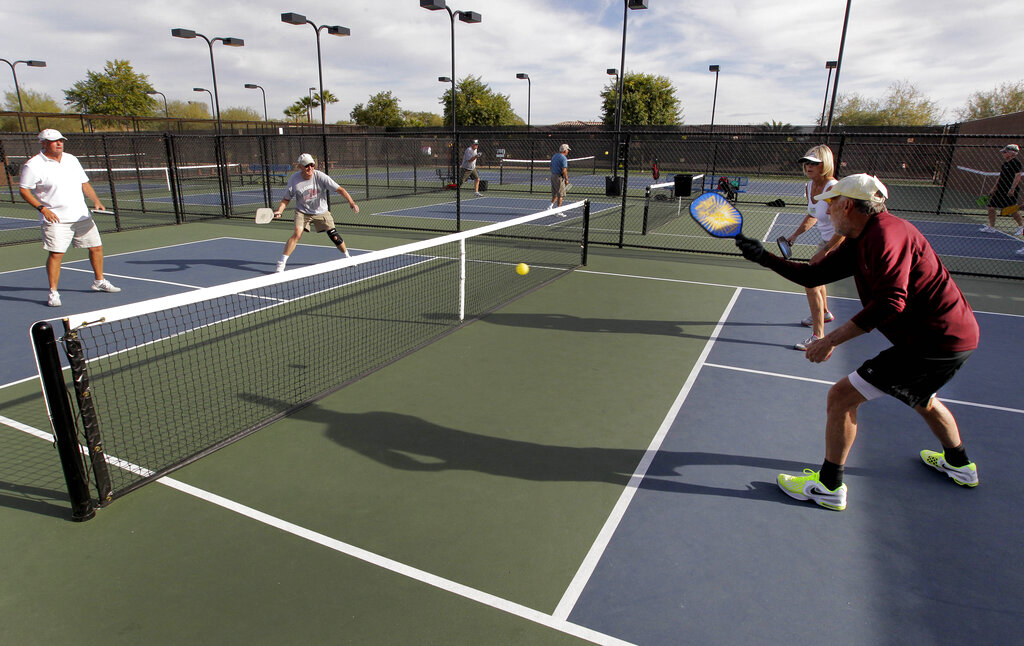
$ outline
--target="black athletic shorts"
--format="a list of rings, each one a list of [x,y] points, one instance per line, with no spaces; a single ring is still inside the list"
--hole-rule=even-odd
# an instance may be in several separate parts
[[[856,371],[858,375],[872,386],[912,407],[923,405],[944,385],[950,380],[974,351],[948,353],[926,357],[900,348],[890,347],[862,364]]]

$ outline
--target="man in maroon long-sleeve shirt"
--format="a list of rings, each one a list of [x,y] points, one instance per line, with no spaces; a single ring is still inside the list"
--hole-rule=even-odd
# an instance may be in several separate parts
[[[887,188],[874,176],[859,174],[843,178],[833,188],[815,198],[829,202],[828,212],[837,233],[847,238],[836,250],[817,263],[807,264],[788,261],[766,252],[758,241],[739,236],[736,243],[744,256],[803,286],[811,287],[853,276],[863,308],[847,322],[808,346],[805,356],[814,363],[826,361],[838,345],[877,328],[893,345],[832,386],[827,399],[826,456],[819,473],[805,468],[805,476],[778,475],[778,484],[788,495],[836,510],[846,509],[847,486],[843,483],[843,466],[857,434],[857,408],[866,401],[889,394],[912,407],[922,416],[943,447],[943,452],[921,451],[923,462],[952,478],[958,484],[971,487],[978,485],[977,466],[967,458],[954,416],[935,396],[936,390],[948,382],[978,345],[979,330],[973,311],[926,239],[911,223],[886,212]]]

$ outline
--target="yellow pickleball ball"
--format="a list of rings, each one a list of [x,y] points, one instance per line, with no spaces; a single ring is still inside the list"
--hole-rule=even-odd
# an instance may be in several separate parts
[[[516,272],[520,275],[526,275],[530,271],[530,267],[525,263],[519,263],[516,267]]]

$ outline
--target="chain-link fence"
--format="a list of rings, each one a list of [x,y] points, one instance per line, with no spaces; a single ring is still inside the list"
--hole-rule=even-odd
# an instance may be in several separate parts
[[[768,241],[793,233],[806,214],[805,179],[797,159],[826,138],[812,132],[780,133],[687,128],[664,132],[583,132],[483,130],[460,132],[453,143],[451,132],[429,130],[371,134],[304,133],[294,134],[81,133],[71,137],[66,150],[79,157],[102,201],[118,215],[97,217],[103,232],[220,217],[250,218],[259,206],[277,207],[298,155],[307,151],[361,206],[357,215],[336,195],[332,209],[340,225],[450,232],[547,209],[551,199],[549,160],[563,142],[570,146],[568,201],[591,199],[591,241],[595,244],[735,255],[731,243],[708,237],[688,218],[689,199],[705,190],[726,190],[744,214],[744,233]],[[1024,279],[1024,256],[1015,253],[1023,247],[1014,218],[997,214],[995,232],[979,230],[988,223],[987,196],[992,192],[1003,161],[1000,149],[1016,137],[935,132],[834,133],[828,142],[835,153],[838,177],[860,172],[875,174],[889,187],[889,209],[922,229],[952,272]],[[0,245],[38,240],[37,215],[17,195],[20,164],[39,151],[34,134],[1,134],[0,149],[5,164],[0,189]],[[460,184],[459,161],[472,140],[479,140],[479,197],[472,177]],[[794,246],[794,257],[808,259],[819,242],[812,228]],[[678,196],[672,184],[678,174],[684,196]]]

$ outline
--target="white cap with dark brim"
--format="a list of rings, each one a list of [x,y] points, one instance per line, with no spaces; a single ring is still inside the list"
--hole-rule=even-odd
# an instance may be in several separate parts
[[[877,177],[866,174],[854,174],[841,179],[829,190],[815,196],[814,200],[824,200],[842,196],[865,201],[879,203],[884,202],[888,196],[887,188]]]

